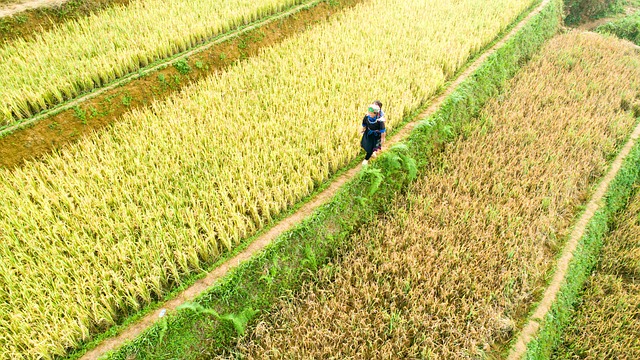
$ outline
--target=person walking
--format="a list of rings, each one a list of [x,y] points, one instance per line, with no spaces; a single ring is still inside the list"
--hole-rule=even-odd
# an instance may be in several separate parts
[[[362,135],[361,146],[365,151],[366,155],[362,165],[367,165],[370,158],[371,158],[379,144],[378,150],[380,150],[385,141],[386,133],[385,122],[381,120],[380,114],[381,108],[376,104],[372,104],[368,107],[368,111],[362,121],[362,127],[361,131]]]

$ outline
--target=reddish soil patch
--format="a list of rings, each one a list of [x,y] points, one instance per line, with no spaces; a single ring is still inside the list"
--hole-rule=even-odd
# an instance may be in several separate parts
[[[79,105],[38,122],[31,126],[17,131],[0,139],[0,167],[13,168],[22,165],[25,161],[40,157],[79,139],[83,136],[115,122],[132,109],[146,107],[154,101],[162,100],[190,84],[217,72],[223,71],[243,60],[258,54],[260,49],[280,42],[294,34],[305,30],[308,26],[325,21],[332,15],[358,3],[363,0],[342,0],[331,5],[324,2],[290,16],[267,24],[226,42],[213,46],[190,57],[186,62],[191,69],[182,73],[178,71],[179,66],[171,66],[135,80],[83,102]]]
[[[37,0],[41,7],[35,8],[29,8],[26,6],[34,2],[26,2],[17,6],[11,10],[12,15],[2,15],[2,12],[9,9],[0,9],[0,46],[20,39],[30,40],[36,34],[47,31],[60,24],[80,18],[115,5],[128,5],[133,0],[71,0],[67,1],[61,0]]]
[[[17,13],[24,11],[28,9],[33,9],[43,7],[47,7],[59,5],[65,2],[67,0],[0,0],[0,17],[11,16]]]

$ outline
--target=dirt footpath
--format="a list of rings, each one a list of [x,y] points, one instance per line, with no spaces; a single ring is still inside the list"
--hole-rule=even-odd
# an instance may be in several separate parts
[[[27,10],[39,8],[44,7],[51,7],[58,6],[64,3],[69,0],[17,0],[10,4],[0,4],[0,18],[5,17],[12,16],[19,13]]]

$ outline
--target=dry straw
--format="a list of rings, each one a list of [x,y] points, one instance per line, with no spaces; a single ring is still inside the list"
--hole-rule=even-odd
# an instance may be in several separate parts
[[[640,90],[640,74],[637,54],[621,41],[573,33],[553,39],[544,49],[510,84],[506,95],[492,101],[477,122],[468,126],[459,140],[449,145],[440,158],[411,189],[407,198],[397,202],[388,215],[365,229],[352,239],[353,249],[340,255],[339,262],[321,270],[317,282],[309,284],[295,299],[284,299],[273,313],[266,316],[240,346],[248,358],[462,358],[499,357],[500,347],[511,338],[532,304],[544,289],[546,277],[580,207],[635,124],[633,116],[621,109],[621,99],[635,97]]]

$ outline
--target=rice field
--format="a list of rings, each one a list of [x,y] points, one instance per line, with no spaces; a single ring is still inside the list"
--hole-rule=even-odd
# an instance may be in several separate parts
[[[622,99],[636,96],[640,91],[638,55],[623,42],[590,34],[570,33],[554,38],[511,82],[505,94],[491,101],[477,121],[466,128],[462,138],[448,146],[432,167],[423,171],[420,180],[385,215],[352,238],[353,248],[340,254],[336,262],[322,269],[317,277],[292,298],[285,298],[269,313],[256,320],[257,324],[239,344],[239,356],[245,358],[464,358],[500,357],[502,349],[517,331],[531,306],[542,292],[556,255],[589,194],[636,123],[630,111],[621,108]]]
[[[28,41],[20,39],[0,47],[0,82],[3,95],[0,99],[0,127],[20,119],[27,118],[43,110],[75,97],[81,93],[100,87],[156,61],[186,50],[207,39],[241,25],[269,15],[303,1],[299,0],[225,0],[219,1],[199,0],[179,1],[141,0],[132,2],[126,6],[116,5],[95,14],[62,24],[49,31],[37,34]]]
[[[636,191],[636,195],[631,200],[626,210],[617,217],[614,222],[615,229],[605,239],[598,266],[588,281],[585,292],[570,324],[565,332],[563,342],[552,357],[558,359],[640,359],[640,244],[638,240],[640,236],[640,192]]]
[[[404,115],[420,106],[475,52],[490,41],[532,3],[528,0],[492,1],[467,0],[450,3],[434,1],[371,0],[272,48],[224,73],[217,74],[146,110],[134,111],[105,132],[95,134],[50,157],[12,171],[0,170],[0,265],[0,328],[0,358],[48,358],[62,354],[157,298],[209,264],[305,196],[357,156],[360,115],[371,100],[384,93],[389,128],[396,126]],[[368,14],[385,14],[374,27],[361,25]]]

